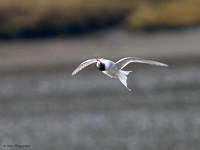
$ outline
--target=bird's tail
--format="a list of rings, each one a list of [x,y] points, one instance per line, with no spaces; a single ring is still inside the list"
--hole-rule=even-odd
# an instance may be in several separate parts
[[[119,74],[118,78],[125,87],[130,91],[132,90],[127,87],[127,75],[133,71],[126,71],[120,70],[120,74]]]

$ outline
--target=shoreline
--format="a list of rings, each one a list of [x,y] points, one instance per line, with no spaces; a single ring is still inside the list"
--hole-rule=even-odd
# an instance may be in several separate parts
[[[114,28],[107,30],[103,31],[78,37],[74,38],[67,38],[63,39],[59,38],[48,39],[7,41],[0,41],[0,73],[9,73],[33,71],[43,71],[62,69],[66,69],[73,68],[80,64],[83,61],[90,58],[99,56],[110,59],[114,61],[127,56],[133,56],[160,61],[167,63],[169,62],[175,64],[196,63],[200,63],[200,43],[198,39],[200,39],[200,29],[182,31],[178,32],[168,32],[146,33],[142,33],[138,32],[132,33],[120,28]],[[112,54],[115,53],[115,56]]]

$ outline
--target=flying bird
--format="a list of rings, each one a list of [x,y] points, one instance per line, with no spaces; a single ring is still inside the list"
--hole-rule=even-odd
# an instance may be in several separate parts
[[[118,78],[121,82],[127,89],[127,90],[131,91],[131,90],[127,85],[127,76],[131,71],[127,71],[121,70],[125,67],[130,63],[141,63],[153,65],[157,66],[168,67],[168,65],[160,62],[149,60],[145,60],[141,58],[135,57],[125,57],[116,62],[114,62],[110,60],[102,58],[94,58],[87,60],[83,62],[72,72],[72,76],[76,74],[84,68],[92,64],[96,63],[97,68],[103,72],[103,73],[112,78]]]

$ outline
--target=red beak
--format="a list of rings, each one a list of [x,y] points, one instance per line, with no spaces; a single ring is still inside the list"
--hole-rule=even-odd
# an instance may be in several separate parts
[[[99,61],[100,63],[100,61],[97,57],[97,61]]]

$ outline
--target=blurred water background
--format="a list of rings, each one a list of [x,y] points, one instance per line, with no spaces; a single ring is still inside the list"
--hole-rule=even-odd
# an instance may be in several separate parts
[[[30,146],[19,149],[35,149],[49,150],[58,149],[62,150],[66,149],[79,150],[86,149],[103,150],[130,150],[134,149],[141,150],[151,149],[156,150],[196,150],[200,148],[200,32],[199,25],[200,21],[199,14],[200,3],[196,0],[189,1],[169,0],[158,1],[154,0],[146,0],[140,1],[134,0],[118,1],[86,1],[80,0],[38,1],[9,0],[0,2],[0,122],[0,150],[13,150],[18,149],[14,144]],[[126,56],[135,56],[160,61],[169,65],[171,67],[165,68],[141,64],[131,64],[124,69],[133,71],[128,78],[128,86],[133,90],[128,92],[118,80],[109,78],[99,71],[94,65],[87,68],[75,76],[71,76],[72,71],[84,60],[94,57],[103,57],[115,61]]]

